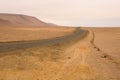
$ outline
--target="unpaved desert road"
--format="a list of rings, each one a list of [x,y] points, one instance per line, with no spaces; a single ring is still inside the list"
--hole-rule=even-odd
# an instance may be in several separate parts
[[[31,47],[42,46],[52,44],[58,43],[61,42],[65,42],[73,40],[78,38],[83,37],[87,34],[88,31],[84,30],[79,29],[81,28],[76,28],[76,30],[72,33],[68,35],[61,37],[54,38],[52,39],[40,40],[28,41],[24,41],[12,42],[8,42],[0,43],[0,52],[6,52],[15,50],[20,49],[33,48]]]
[[[25,52],[24,50],[19,53],[24,53],[20,56],[17,52],[11,52],[15,55],[8,54],[10,55],[5,55],[0,57],[0,79],[3,80],[120,80],[120,75],[119,77],[120,71],[120,67],[119,69],[117,64],[109,59],[109,56],[103,57],[105,53],[102,52],[98,50],[97,49],[94,43],[95,35],[91,30],[87,35],[87,31],[77,29],[74,33],[67,36],[62,37],[53,39],[51,39],[44,41],[36,41],[12,43],[4,43],[0,44],[1,46],[1,52],[16,50],[16,46],[18,46],[17,49],[29,48]],[[42,48],[32,49],[30,49],[31,47],[42,46],[49,44],[52,45],[50,44],[60,43],[60,42],[64,43],[64,42],[69,44],[71,42],[67,42],[73,40],[74,44],[73,44],[69,46],[63,50],[58,46],[59,49],[55,48],[51,46],[40,50],[38,50]],[[58,60],[51,60],[51,58],[59,59]],[[77,41],[73,39],[77,39],[79,41]],[[26,56],[26,53],[30,53],[28,54]],[[6,46],[10,45],[9,46],[9,47]],[[42,58],[43,60],[40,59]],[[11,47],[12,45],[12,49]]]
[[[120,67],[119,69],[117,64],[110,60],[109,61],[109,56],[106,56],[106,58],[102,57],[105,53],[102,52],[97,50],[98,46],[97,48],[94,43],[95,36],[94,32],[91,31],[89,35],[87,35],[84,39],[80,40],[76,43],[70,47],[69,47],[67,51],[68,51],[67,54],[68,54],[72,53],[73,55],[71,59],[67,61],[66,62],[61,68],[59,72],[56,76],[56,80],[58,79],[59,80],[120,80],[119,73],[120,75]],[[54,76],[51,80],[55,80]],[[107,53],[106,55],[108,55]]]

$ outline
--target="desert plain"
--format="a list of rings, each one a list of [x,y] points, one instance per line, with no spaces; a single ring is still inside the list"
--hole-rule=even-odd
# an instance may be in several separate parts
[[[119,27],[113,28],[95,28],[76,27],[78,28],[73,27],[53,26],[54,27],[49,26],[37,27],[31,26],[23,27],[17,27],[1,26],[0,29],[0,80],[120,80],[120,29]]]

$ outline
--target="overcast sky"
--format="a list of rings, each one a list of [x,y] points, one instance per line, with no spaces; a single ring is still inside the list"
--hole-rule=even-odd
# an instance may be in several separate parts
[[[34,16],[44,21],[61,25],[79,26],[120,26],[120,0],[0,0],[0,13],[11,13],[24,14]]]

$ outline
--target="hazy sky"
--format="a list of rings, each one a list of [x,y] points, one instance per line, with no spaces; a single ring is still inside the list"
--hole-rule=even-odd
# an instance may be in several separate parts
[[[11,13],[24,14],[34,16],[44,21],[57,24],[63,25],[80,26],[120,26],[120,0],[0,0],[0,13]]]

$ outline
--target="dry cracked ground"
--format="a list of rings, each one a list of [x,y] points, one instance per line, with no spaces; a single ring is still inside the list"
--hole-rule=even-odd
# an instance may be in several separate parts
[[[117,57],[118,58],[114,57],[114,52],[109,53],[109,50],[111,50],[117,46],[110,45],[110,43],[107,47],[107,42],[112,42],[110,40],[102,41],[104,38],[108,37],[108,39],[109,39],[114,36],[116,41],[116,39],[120,39],[120,29],[112,30],[115,34],[114,34],[108,30],[108,33],[105,34],[106,30],[94,29],[87,29],[90,31],[85,31],[85,33],[75,33],[75,30],[74,32],[70,34],[68,38],[70,37],[70,40],[66,40],[66,38],[61,38],[65,40],[56,42],[54,44],[50,44],[41,46],[35,46],[30,48],[20,49],[12,50],[14,51],[5,52],[1,50],[0,55],[0,80],[120,80],[120,64],[119,60],[120,56],[120,52],[116,53]],[[108,35],[113,35],[109,38]],[[119,41],[115,44],[120,44]],[[107,49],[104,51],[105,46]],[[1,45],[5,45],[2,42]],[[118,45],[116,49],[119,49]],[[70,35],[73,37],[71,39]],[[75,34],[75,35],[71,35],[73,34]],[[118,34],[117,35],[117,36],[114,35]],[[75,36],[77,35],[78,37]],[[112,46],[113,48],[110,47]]]

